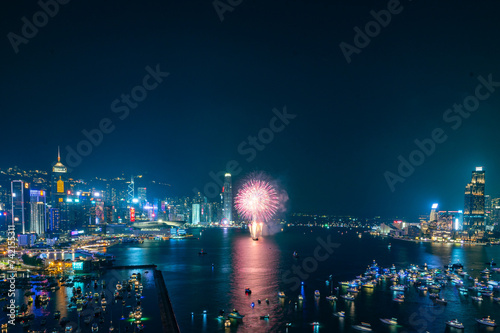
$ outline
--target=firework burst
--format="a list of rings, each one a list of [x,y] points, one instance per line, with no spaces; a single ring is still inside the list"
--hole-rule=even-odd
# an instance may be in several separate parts
[[[238,192],[235,201],[235,207],[242,217],[253,222],[267,222],[274,216],[278,209],[279,201],[276,189],[268,182],[263,180],[252,178],[246,181]]]

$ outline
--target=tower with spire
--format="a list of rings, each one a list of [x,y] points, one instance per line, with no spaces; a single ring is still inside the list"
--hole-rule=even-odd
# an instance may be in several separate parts
[[[64,215],[63,212],[65,205],[66,199],[67,183],[66,181],[67,167],[61,163],[60,150],[58,146],[58,157],[57,162],[52,166],[51,189],[51,210],[53,210],[51,216],[57,216],[57,219],[51,219],[49,222],[49,228],[52,232],[62,228],[61,223],[60,217]]]

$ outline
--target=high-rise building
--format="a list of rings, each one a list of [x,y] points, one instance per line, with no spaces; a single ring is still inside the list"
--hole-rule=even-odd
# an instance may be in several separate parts
[[[11,203],[12,213],[11,211],[12,221],[12,225],[14,225],[16,234],[23,234],[26,232],[25,227],[25,223],[24,190],[24,182],[19,180],[15,180],[11,182],[11,195],[12,199]]]
[[[228,223],[233,221],[232,212],[233,199],[232,194],[232,184],[231,175],[230,173],[226,173],[224,177],[224,185],[222,189],[223,204],[222,211],[222,215],[223,219],[227,221]]]
[[[145,187],[138,187],[137,192],[138,199],[141,207],[147,202],[147,188]]]
[[[30,190],[30,223],[29,232],[36,233],[38,237],[44,237],[46,230],[46,195],[45,191],[39,190]]]
[[[60,213],[58,208],[50,208],[49,211],[49,221],[48,230],[51,232],[56,232],[60,231]]]
[[[198,203],[194,203],[196,204],[192,204],[192,224],[198,224],[200,223],[201,209],[201,205]]]
[[[68,222],[69,224],[67,210],[65,206],[66,204],[66,196],[67,184],[66,180],[67,168],[61,163],[60,152],[58,147],[58,159],[56,164],[52,166],[51,189],[51,207],[58,209],[58,216],[57,223],[51,226],[57,226],[57,230],[66,230]]]
[[[465,231],[477,233],[476,232],[485,231],[485,172],[482,167],[476,167],[475,171],[472,172],[472,181],[466,185],[465,192],[465,198],[463,214],[464,218],[463,227]]]

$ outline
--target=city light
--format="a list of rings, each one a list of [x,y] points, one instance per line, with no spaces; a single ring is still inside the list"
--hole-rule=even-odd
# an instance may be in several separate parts
[[[438,203],[434,203],[432,206],[432,209],[437,209],[438,207]]]

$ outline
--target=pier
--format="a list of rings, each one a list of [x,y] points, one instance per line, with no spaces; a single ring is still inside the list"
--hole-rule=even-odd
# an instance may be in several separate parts
[[[162,316],[162,324],[165,332],[170,333],[178,333],[180,332],[168,293],[163,277],[162,272],[155,269],[154,272],[155,283],[158,290],[159,305]]]

